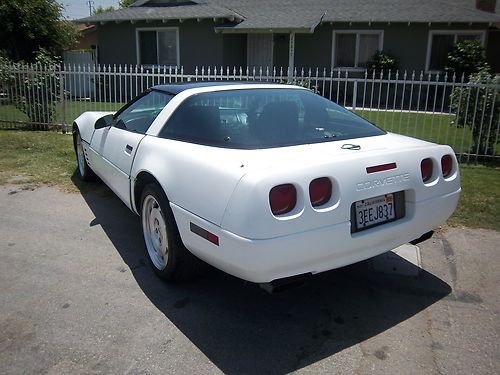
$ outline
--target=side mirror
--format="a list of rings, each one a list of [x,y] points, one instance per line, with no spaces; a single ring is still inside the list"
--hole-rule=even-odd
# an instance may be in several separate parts
[[[110,114],[102,117],[96,121],[94,127],[96,130],[99,129],[107,127],[112,125],[113,117],[114,116]]]

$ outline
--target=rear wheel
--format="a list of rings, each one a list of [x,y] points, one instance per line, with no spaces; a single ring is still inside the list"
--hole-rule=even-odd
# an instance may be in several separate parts
[[[172,212],[167,199],[161,188],[155,183],[150,183],[144,189],[141,196],[141,217],[143,233],[146,247],[151,265],[158,276],[165,280],[174,282],[184,280],[192,276],[198,269],[201,261],[196,258],[184,247]]]
[[[95,174],[88,164],[86,158],[82,143],[81,134],[76,126],[73,135],[73,140],[76,158],[77,164],[77,168],[80,179],[87,181],[91,181],[95,180],[96,176]]]

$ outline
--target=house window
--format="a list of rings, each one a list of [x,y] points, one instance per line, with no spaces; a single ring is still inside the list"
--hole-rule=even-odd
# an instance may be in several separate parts
[[[431,31],[429,35],[426,70],[429,71],[439,71],[444,69],[448,54],[456,44],[465,40],[478,40],[484,43],[484,31]]]
[[[360,68],[364,68],[369,59],[374,55],[377,50],[382,50],[383,46],[383,31],[373,31],[333,31],[333,57],[332,62],[334,67]]]
[[[154,29],[146,28],[144,29],[137,29],[136,33],[137,47],[137,58],[138,64],[147,65],[154,65],[179,66],[179,45],[178,28],[168,28]]]

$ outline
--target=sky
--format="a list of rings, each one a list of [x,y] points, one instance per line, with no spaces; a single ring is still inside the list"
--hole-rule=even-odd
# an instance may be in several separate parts
[[[68,19],[76,19],[83,18],[89,16],[89,9],[88,0],[56,0],[64,6],[63,16]],[[92,0],[94,8],[95,7],[101,6],[105,7],[109,6],[113,6],[117,9],[118,0]]]

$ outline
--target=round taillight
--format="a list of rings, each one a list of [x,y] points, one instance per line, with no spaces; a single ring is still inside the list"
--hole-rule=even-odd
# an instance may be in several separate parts
[[[291,184],[281,184],[283,185],[278,185],[272,188],[269,194],[269,201],[272,213],[275,215],[282,215],[292,211],[296,204],[297,199],[297,195],[296,188]]]
[[[313,207],[317,207],[321,206],[325,204],[330,200],[332,193],[332,184],[329,178],[325,177],[322,177],[312,180],[309,186],[309,190],[310,200]]]
[[[424,183],[430,180],[433,174],[433,163],[431,159],[427,158],[422,160],[421,165],[421,171],[422,179]]]
[[[441,166],[443,177],[446,178],[450,176],[452,172],[453,166],[453,159],[451,155],[444,155],[441,159]]]

